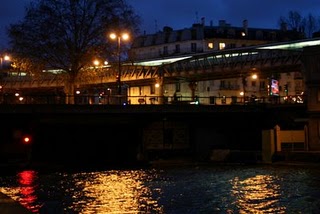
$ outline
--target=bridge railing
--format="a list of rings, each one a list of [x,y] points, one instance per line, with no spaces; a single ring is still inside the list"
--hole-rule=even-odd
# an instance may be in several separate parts
[[[165,104],[172,105],[170,104],[179,105],[238,105],[259,104],[301,104],[306,103],[305,96],[301,95],[291,96],[277,96],[259,97],[253,96],[244,98],[243,96],[239,97],[235,96],[228,97],[224,96],[197,96],[193,97],[189,96],[137,96],[115,95],[77,95],[73,96],[55,95],[23,95],[23,96],[16,94],[0,94],[0,105],[11,104],[66,104],[66,101],[71,99],[74,100],[74,104],[81,105],[150,105]]]

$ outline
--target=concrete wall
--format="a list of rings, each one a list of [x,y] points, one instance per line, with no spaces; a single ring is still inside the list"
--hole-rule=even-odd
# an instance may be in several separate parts
[[[303,63],[303,71],[305,82],[306,87],[309,119],[308,128],[308,134],[309,138],[308,149],[311,151],[320,151],[320,92],[320,46],[312,46],[303,48],[303,55],[302,59]]]
[[[305,126],[304,130],[281,130],[279,125],[274,127],[276,128],[268,130],[263,130],[262,133],[262,161],[266,163],[271,163],[273,158],[273,155],[277,152],[281,152],[286,150],[295,151],[299,150],[308,151],[309,148],[308,143],[308,130],[306,126]],[[302,147],[299,145],[303,145]]]

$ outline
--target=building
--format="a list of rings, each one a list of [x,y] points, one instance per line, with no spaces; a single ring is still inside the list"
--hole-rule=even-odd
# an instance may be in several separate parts
[[[187,28],[179,30],[174,30],[170,27],[166,26],[163,30],[153,34],[139,36],[134,41],[131,47],[129,54],[131,60],[136,61],[154,59],[160,59],[207,52],[212,51],[244,47],[269,43],[289,41],[303,39],[303,34],[295,31],[289,30],[284,26],[279,29],[249,28],[247,20],[243,20],[243,27],[233,27],[224,20],[219,21],[218,26],[214,26],[210,22],[210,26],[206,26],[205,22],[203,17],[201,23],[193,24],[191,28]]]
[[[217,26],[213,26],[211,21],[209,26],[206,25],[203,17],[200,23],[193,24],[191,28],[187,28],[179,30],[174,30],[169,27],[164,27],[163,30],[154,34],[140,36],[135,39],[129,52],[129,57],[132,62],[150,62],[153,60],[179,59],[186,56],[194,55],[233,49],[281,42],[285,42],[303,39],[303,33],[295,31],[289,30],[284,26],[279,29],[250,28],[247,20],[243,20],[243,26],[239,27],[233,27],[224,20],[220,20]],[[253,80],[249,76],[230,79],[210,79],[192,82],[180,80],[173,83],[163,83],[164,91],[157,94],[157,90],[154,85],[130,87],[128,93],[129,96],[149,96],[158,95],[167,97],[166,101],[170,101],[177,97],[181,100],[192,101],[196,98],[207,97],[211,97],[208,99],[202,99],[202,104],[224,104],[248,102],[253,97],[269,97],[271,82],[277,80],[279,92],[277,95],[284,96],[295,95],[303,93],[303,85],[301,75],[296,72],[274,76],[266,76]]]

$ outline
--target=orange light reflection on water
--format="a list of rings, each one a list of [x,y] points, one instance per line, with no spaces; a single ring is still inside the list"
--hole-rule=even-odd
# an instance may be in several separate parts
[[[87,173],[86,176],[90,178],[84,181],[80,179],[76,184],[76,188],[84,189],[79,194],[91,199],[85,202],[81,201],[74,202],[73,207],[81,213],[151,213],[161,213],[162,208],[158,204],[156,200],[151,197],[151,190],[142,183],[148,180],[147,175],[142,171],[129,171],[110,171],[102,173],[102,172],[91,173],[91,177]],[[74,179],[76,180],[79,175],[75,175]],[[74,198],[80,198],[76,195],[73,195]]]
[[[231,181],[232,187],[232,194],[236,199],[235,203],[241,213],[286,213],[286,207],[279,207],[278,204],[281,194],[280,187],[277,183],[277,177],[269,175],[256,175],[256,176],[248,178],[244,180],[240,180],[238,176]]]

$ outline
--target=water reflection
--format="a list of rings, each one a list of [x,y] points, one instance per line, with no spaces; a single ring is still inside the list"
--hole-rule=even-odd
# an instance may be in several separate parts
[[[19,185],[20,183],[20,193],[21,195],[20,202],[29,209],[35,212],[38,212],[38,208],[40,208],[32,205],[37,201],[37,196],[35,193],[36,184],[37,172],[36,172],[32,170],[25,170],[27,171],[23,171],[17,174],[18,180]]]
[[[240,213],[286,213],[286,208],[278,204],[281,198],[281,191],[280,186],[278,181],[278,177],[270,175],[256,175],[242,180],[238,177],[234,178],[231,182],[232,186],[232,195],[236,198],[235,203],[238,208]]]
[[[98,172],[87,174],[74,174],[71,179],[76,181],[75,188],[82,191],[74,192],[73,198],[80,198],[77,194],[81,194],[81,198],[85,197],[87,200],[74,201],[72,206],[77,211],[84,213],[133,213],[142,212],[146,213],[155,212],[160,212],[161,208],[158,204],[156,200],[152,198],[152,193],[149,187],[145,186],[143,183],[150,179],[149,174],[143,171],[107,171],[109,172],[99,173]],[[88,179],[82,179],[83,175]]]
[[[6,176],[0,177],[0,191],[19,201],[34,213],[38,213],[46,206],[48,210],[62,206],[64,213],[77,213],[81,214],[102,213],[164,213],[168,214],[183,213],[189,214],[198,213],[320,213],[320,168],[279,167],[263,166],[229,166],[199,167],[179,167],[162,169],[116,170],[89,172],[62,172],[43,174],[32,171],[24,171],[13,176]]]
[[[36,192],[37,184],[37,172],[32,170],[27,170],[17,173],[17,178],[11,182],[16,183],[16,187],[13,188],[7,187],[0,188],[0,191],[12,197],[13,199],[18,201],[24,206],[30,210],[35,213],[39,212],[40,205],[36,203],[38,199]]]

